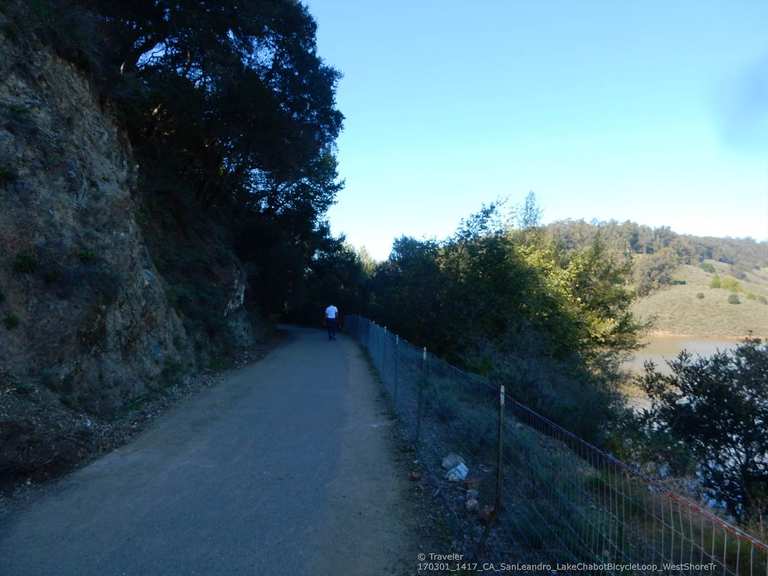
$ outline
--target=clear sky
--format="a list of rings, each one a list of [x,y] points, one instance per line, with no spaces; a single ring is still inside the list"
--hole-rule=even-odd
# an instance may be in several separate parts
[[[318,53],[344,74],[338,89],[338,106],[347,118],[339,144],[340,173],[347,185],[329,215],[334,233],[345,233],[352,244],[366,246],[375,258],[386,258],[393,239],[402,234],[441,238],[454,230],[460,219],[500,196],[519,202],[533,189],[543,209],[545,222],[568,218],[633,220],[647,225],[667,225],[682,233],[768,239],[768,2],[685,0],[528,1],[506,0],[309,0],[308,5],[318,24]]]

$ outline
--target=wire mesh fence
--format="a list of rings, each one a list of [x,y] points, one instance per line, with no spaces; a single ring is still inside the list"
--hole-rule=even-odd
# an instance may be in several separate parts
[[[366,350],[406,434],[414,446],[418,463],[437,496],[445,505],[458,548],[477,560],[535,565],[564,573],[678,573],[768,576],[768,545],[691,499],[676,493],[659,481],[646,476],[513,399],[505,398],[504,389],[481,377],[464,372],[361,316],[348,317],[345,328]]]

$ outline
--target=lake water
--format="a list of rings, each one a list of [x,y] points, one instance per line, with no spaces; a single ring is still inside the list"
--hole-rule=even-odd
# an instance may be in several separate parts
[[[642,373],[644,361],[652,360],[662,372],[669,372],[666,361],[675,358],[679,352],[685,349],[695,355],[708,356],[718,351],[733,348],[740,342],[737,340],[709,339],[669,336],[650,336],[647,346],[637,351],[633,358],[624,365],[633,372]]]
[[[669,336],[650,336],[647,341],[647,345],[636,353],[632,359],[626,362],[625,367],[635,374],[642,374],[644,362],[649,360],[655,363],[658,370],[664,373],[671,372],[665,361],[673,359],[685,348],[694,355],[708,356],[719,350],[724,350],[733,348],[738,344],[739,340],[709,339]],[[629,405],[637,410],[648,407],[649,401],[643,392],[637,388],[630,386],[626,391]]]

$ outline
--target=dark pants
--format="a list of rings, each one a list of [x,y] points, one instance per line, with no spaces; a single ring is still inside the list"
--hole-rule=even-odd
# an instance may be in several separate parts
[[[326,325],[328,332],[328,336],[329,340],[336,340],[337,323],[337,319],[326,318]]]

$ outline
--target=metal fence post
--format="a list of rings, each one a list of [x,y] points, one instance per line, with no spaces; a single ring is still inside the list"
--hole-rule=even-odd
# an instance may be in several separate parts
[[[393,399],[393,403],[395,407],[395,411],[397,411],[397,397],[399,381],[399,335],[395,335],[395,339],[394,362],[394,382]]]
[[[497,461],[496,494],[495,510],[498,515],[502,507],[503,473],[503,444],[504,424],[505,402],[505,388],[504,384],[500,384],[499,391],[498,408],[498,439],[497,444],[498,446]]]
[[[386,325],[383,328],[383,333],[381,353],[382,361],[381,360],[382,365],[381,374],[382,381],[386,390],[387,384],[387,354],[386,354],[388,343],[388,331]]]
[[[418,444],[420,439],[421,424],[423,408],[423,388],[425,387],[427,379],[427,349],[424,345],[422,352],[422,377],[418,385],[417,406],[417,415],[416,438],[416,444]]]

